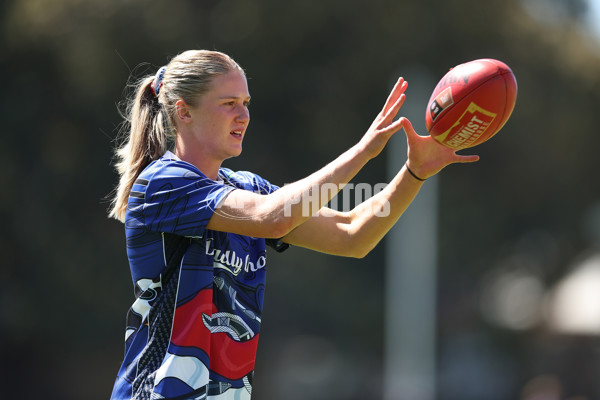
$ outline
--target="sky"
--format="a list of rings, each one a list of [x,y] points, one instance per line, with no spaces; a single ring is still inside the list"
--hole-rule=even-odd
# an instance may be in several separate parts
[[[589,7],[588,20],[587,22],[596,37],[600,40],[600,0],[589,0],[588,3]]]
[[[568,12],[569,3],[574,0],[521,0],[521,3],[526,11],[535,19],[544,24],[554,25],[559,25],[564,22],[564,17]],[[583,22],[583,28],[588,29],[592,36],[596,38],[599,45],[600,52],[600,0],[586,0],[588,12]]]

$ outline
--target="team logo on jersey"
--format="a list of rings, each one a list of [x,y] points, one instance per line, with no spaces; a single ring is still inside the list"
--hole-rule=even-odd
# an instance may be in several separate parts
[[[238,256],[235,250],[223,250],[215,247],[213,243],[213,239],[207,239],[205,245],[205,254],[214,257],[214,267],[227,270],[228,271],[235,276],[239,275],[242,271],[247,272],[255,272],[266,267],[266,258],[263,254],[254,260],[250,260],[250,255],[246,254],[244,258]]]

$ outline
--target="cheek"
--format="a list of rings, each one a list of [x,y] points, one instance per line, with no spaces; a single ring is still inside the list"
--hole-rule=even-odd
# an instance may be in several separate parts
[[[220,107],[208,107],[197,114],[197,124],[199,135],[206,137],[218,137],[224,129],[228,129],[231,124],[233,117],[231,112]]]
[[[203,125],[205,128],[212,129],[218,128],[224,124],[225,119],[222,112],[218,112],[220,111],[218,110],[214,111],[210,112],[212,113],[207,113],[206,117],[203,120]]]

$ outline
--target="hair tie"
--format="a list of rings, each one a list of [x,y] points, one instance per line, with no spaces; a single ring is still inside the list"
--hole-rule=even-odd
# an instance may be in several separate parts
[[[166,71],[166,66],[162,66],[157,72],[155,76],[154,80],[151,84],[151,87],[153,92],[155,96],[158,96],[162,85],[162,81],[165,73]]]

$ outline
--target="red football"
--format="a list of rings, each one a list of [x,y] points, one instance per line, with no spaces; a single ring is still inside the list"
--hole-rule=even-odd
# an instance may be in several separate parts
[[[515,106],[517,94],[517,82],[512,70],[503,62],[492,59],[480,59],[461,64],[453,68],[440,80],[432,94],[428,104],[425,121],[426,127],[430,135],[446,146],[456,150],[476,146],[486,141],[496,134],[504,125],[510,116]]]

